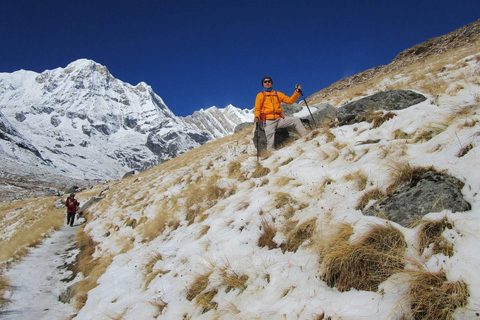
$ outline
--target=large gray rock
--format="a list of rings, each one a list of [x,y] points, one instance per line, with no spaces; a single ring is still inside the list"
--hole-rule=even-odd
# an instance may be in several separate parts
[[[389,219],[402,225],[407,226],[412,222],[419,219],[429,212],[438,212],[446,209],[455,212],[461,212],[470,210],[471,206],[468,202],[464,200],[461,190],[464,184],[455,177],[442,173],[431,170],[423,169],[414,171],[413,178],[409,182],[400,186],[388,197],[374,204],[364,211],[364,215],[386,215]]]
[[[384,110],[388,111],[405,109],[413,105],[417,104],[426,100],[426,97],[420,94],[410,90],[391,90],[372,95],[361,99],[360,100],[351,102],[337,109],[337,117],[340,125],[345,125],[363,121],[365,114],[371,111]]]
[[[319,125],[326,121],[331,121],[337,118],[337,109],[331,105],[326,103],[314,105],[309,107],[311,114],[301,117],[303,124],[308,128],[314,129],[314,120],[317,125]],[[282,105],[283,111],[284,116],[292,116],[296,113],[300,112],[304,108],[300,105],[296,104],[288,105],[284,104]]]

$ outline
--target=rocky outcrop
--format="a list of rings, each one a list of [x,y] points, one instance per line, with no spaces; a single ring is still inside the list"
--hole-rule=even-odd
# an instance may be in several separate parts
[[[380,110],[388,111],[405,109],[413,105],[417,104],[426,100],[426,97],[413,91],[407,90],[390,90],[373,95],[347,104],[337,109],[337,113],[336,114],[340,125],[344,125],[362,121],[364,117],[368,112]]]
[[[391,191],[389,196],[364,210],[365,215],[385,215],[388,219],[407,227],[411,222],[421,219],[422,216],[430,212],[439,212],[445,210],[450,210],[453,212],[461,212],[470,210],[471,206],[463,197],[461,190],[464,184],[456,178],[450,175],[436,171],[430,168],[415,170],[410,181]]]

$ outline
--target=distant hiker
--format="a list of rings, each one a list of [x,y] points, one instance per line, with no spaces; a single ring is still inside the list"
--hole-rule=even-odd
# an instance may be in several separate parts
[[[267,150],[270,151],[274,150],[275,134],[277,129],[293,126],[302,137],[308,134],[299,117],[285,117],[282,113],[281,103],[293,104],[300,97],[301,87],[298,83],[294,94],[290,97],[280,92],[275,91],[272,87],[273,81],[271,77],[263,77],[262,82],[263,90],[257,94],[255,102],[255,117],[254,121],[258,126],[260,121],[263,126],[265,131],[267,142]]]
[[[80,203],[75,199],[75,195],[72,193],[67,199],[65,204],[67,208],[67,225],[70,225],[72,228],[74,222],[76,211],[78,210]]]

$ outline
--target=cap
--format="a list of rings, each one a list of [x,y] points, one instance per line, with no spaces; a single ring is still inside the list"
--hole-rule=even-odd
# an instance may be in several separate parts
[[[261,83],[263,87],[263,81],[267,79],[271,80],[273,85],[273,79],[271,77],[267,76],[266,76],[262,78]]]

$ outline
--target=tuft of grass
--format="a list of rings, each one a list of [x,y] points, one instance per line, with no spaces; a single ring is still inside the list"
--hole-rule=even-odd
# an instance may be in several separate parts
[[[157,270],[153,270],[154,267],[157,262],[163,260],[163,256],[159,253],[155,253],[149,260],[145,266],[145,272],[144,270],[145,278],[145,283],[144,288],[146,289],[155,278],[159,275],[163,275],[168,273],[170,271],[160,270],[162,269]]]
[[[294,159],[295,158],[291,157],[289,158],[281,163],[280,162],[279,166],[283,166],[286,165],[294,160]]]
[[[390,173],[393,178],[393,182],[387,189],[387,194],[391,194],[394,190],[403,185],[408,184],[416,185],[421,177],[425,175],[428,171],[437,172],[433,166],[427,167],[412,167],[409,163],[403,162],[391,162],[389,165]]]
[[[198,185],[190,188],[185,191],[186,195],[185,205],[186,209],[186,219],[191,225],[195,220],[196,218],[204,213],[208,209],[216,205],[220,199],[223,199],[235,193],[235,187],[232,189],[224,189],[218,186],[216,181],[221,178],[217,175],[213,175],[206,181],[198,182]]]
[[[460,158],[461,157],[465,156],[472,148],[473,150],[473,146],[471,143],[463,147],[459,151],[456,156]]]
[[[157,317],[162,314],[164,309],[166,308],[168,304],[164,301],[161,299],[159,298],[153,301],[150,301],[150,304],[154,306],[158,310],[157,313]]]
[[[287,193],[281,192],[277,192],[274,196],[275,208],[281,210],[283,215],[286,219],[290,219],[296,212],[296,211],[301,210],[309,206],[305,203],[299,203],[297,200],[293,199],[291,195]]]
[[[235,179],[241,182],[245,181],[247,179],[244,173],[242,172],[241,167],[241,163],[238,161],[233,161],[229,163],[227,167],[228,173],[228,178]]]
[[[350,173],[348,174],[344,177],[346,181],[354,181],[356,182],[356,186],[359,191],[361,191],[365,189],[367,185],[368,181],[368,177],[367,176],[364,172],[360,171],[356,171],[355,173]]]
[[[433,254],[441,253],[449,257],[453,256],[454,251],[453,249],[453,245],[448,242],[442,235],[443,231],[447,228],[452,230],[452,225],[445,219],[439,221],[423,221],[421,227],[419,231],[419,249],[421,254],[427,246],[428,247],[433,244]]]
[[[248,275],[239,275],[235,272],[228,272],[224,270],[221,275],[222,279],[222,285],[224,285],[227,287],[226,291],[227,293],[234,289],[239,289],[242,293],[247,287],[246,283],[249,279]]]
[[[396,114],[392,112],[388,112],[384,113],[382,110],[376,111],[372,109],[370,109],[367,113],[362,116],[361,121],[365,121],[372,124],[372,128],[376,128],[380,127],[383,123],[395,117],[397,115]]]
[[[218,303],[212,300],[214,299],[217,294],[219,292],[215,289],[209,291],[201,293],[197,296],[196,302],[196,306],[202,308],[202,313],[205,313],[211,310],[216,310],[218,306]]]
[[[386,280],[393,274],[400,272],[404,269],[403,255],[406,248],[406,243],[403,234],[397,229],[390,225],[373,225],[369,231],[358,241],[351,243],[347,237],[348,233],[342,232],[340,237],[336,235],[327,240],[327,245],[322,253],[321,251],[323,272],[321,276],[322,280],[332,287],[336,287],[339,291],[347,291],[353,288],[360,290],[377,291],[379,285]]]
[[[393,137],[395,140],[402,139],[408,140],[409,139],[413,138],[414,134],[410,134],[406,133],[400,129],[396,129],[393,133]]]
[[[265,176],[269,174],[271,170],[268,168],[263,167],[260,163],[257,163],[254,171],[252,174],[252,178],[260,178]]]
[[[279,187],[279,188],[287,185],[291,182],[289,181],[295,180],[295,179],[287,177],[281,176],[283,177],[281,177],[275,181],[275,185]]]
[[[355,208],[357,210],[363,210],[368,205],[371,200],[378,200],[382,199],[386,196],[385,195],[382,191],[377,188],[366,192],[364,193],[358,202]]]
[[[316,227],[316,219],[312,219],[298,225],[287,233],[287,237],[285,242],[281,246],[283,252],[288,251],[292,252],[296,252],[298,249],[304,242],[312,237],[315,231]]]
[[[387,193],[391,193],[389,191],[394,189],[403,184],[411,181],[413,177],[414,168],[407,162],[391,162],[389,165],[390,172],[392,177],[393,177],[394,182],[389,187],[387,191]]]
[[[410,272],[410,287],[407,293],[407,296],[410,302],[412,314],[414,320],[436,320],[440,319],[449,320],[454,320],[453,313],[458,308],[466,306],[469,295],[468,285],[462,281],[452,282],[448,282],[444,273],[434,273],[423,271]]]
[[[425,142],[430,140],[437,135],[441,133],[447,129],[447,125],[443,124],[440,124],[434,125],[431,124],[428,126],[416,133],[413,141],[414,143]]]
[[[259,239],[258,240],[258,246],[261,247],[267,247],[271,250],[272,249],[277,248],[278,245],[272,240],[275,236],[277,231],[273,223],[265,219],[262,219],[261,223],[261,227],[262,233]]]
[[[189,288],[186,296],[187,300],[191,301],[194,299],[209,286],[209,278],[212,273],[212,271],[208,271],[207,273],[200,275],[197,276],[192,283]]]
[[[163,232],[164,232],[169,221],[173,220],[173,212],[162,206],[157,211],[156,216],[148,220],[148,223],[142,224],[141,231],[143,236],[145,240],[152,240],[159,236]]]

